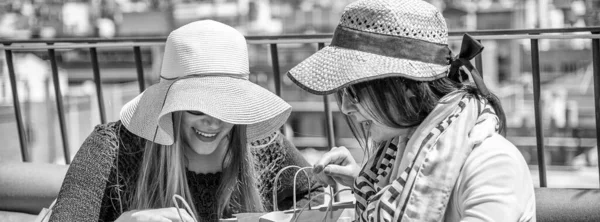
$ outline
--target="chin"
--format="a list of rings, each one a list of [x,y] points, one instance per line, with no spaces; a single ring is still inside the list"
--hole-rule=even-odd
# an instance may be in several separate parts
[[[199,149],[193,148],[192,149],[196,154],[201,155],[209,155],[213,154],[216,150],[216,148],[209,150],[210,149],[197,148]]]
[[[215,152],[218,148],[218,145],[219,143],[215,141],[208,143],[203,142],[199,141],[196,141],[192,146],[192,150],[196,153],[200,155],[209,155],[215,153]]]

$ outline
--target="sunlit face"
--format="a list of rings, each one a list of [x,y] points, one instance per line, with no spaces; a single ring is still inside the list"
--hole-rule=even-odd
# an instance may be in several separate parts
[[[183,111],[181,117],[181,132],[184,143],[196,153],[200,155],[208,155],[213,153],[218,149],[226,149],[228,142],[228,136],[234,125],[197,111]]]
[[[382,142],[387,141],[404,133],[408,130],[406,129],[399,129],[390,127],[383,124],[375,120],[375,118],[366,111],[363,106],[360,105],[360,101],[356,93],[352,87],[347,87],[343,89],[341,105],[340,109],[344,114],[348,116],[357,123],[363,124],[367,123],[369,126],[369,132],[372,140],[376,142]]]

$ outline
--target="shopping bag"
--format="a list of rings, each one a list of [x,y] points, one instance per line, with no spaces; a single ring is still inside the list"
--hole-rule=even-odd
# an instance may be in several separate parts
[[[34,221],[35,222],[48,222],[50,218],[52,212],[52,208],[53,208],[56,202],[56,199],[55,199],[48,208],[43,208],[38,215]]]
[[[310,198],[309,202],[301,208],[296,207],[296,185],[297,177],[300,172],[304,172],[309,181],[308,184],[310,187],[311,182],[309,177],[305,170],[312,169],[312,167],[307,167],[301,168],[297,166],[289,166],[282,169],[276,174],[275,181],[273,185],[273,209],[276,211],[265,213],[244,213],[235,215],[238,222],[348,222],[353,221],[355,217],[354,206],[353,202],[333,203],[333,197],[343,191],[350,190],[348,189],[341,190],[334,194],[331,190],[330,193],[322,193]],[[277,204],[277,182],[282,172],[291,168],[298,168],[298,171],[295,173],[293,183],[293,208],[290,210],[282,211],[278,211]],[[327,195],[331,197],[328,205],[313,209],[310,204],[316,198],[320,197],[322,195]]]
[[[328,206],[324,206],[313,209],[307,209],[307,205],[300,209],[294,209],[286,211],[277,211],[265,214],[259,217],[258,222],[348,222],[353,221],[356,217],[353,202],[336,203],[332,203],[333,196],[328,193],[322,193],[321,195],[328,195],[332,196],[331,200]],[[248,220],[246,222],[257,222],[257,220],[252,221]],[[312,198],[319,197],[316,196]]]
[[[179,205],[178,201],[181,201],[185,208],[184,208],[187,212],[192,218],[194,222],[198,222],[198,221],[194,214],[189,205],[185,200],[185,199],[181,197],[181,196],[176,194],[176,195],[173,196],[172,200],[177,209],[178,215],[182,222],[184,219],[181,214]],[[234,222],[239,221],[235,218],[231,218],[227,219],[219,219],[219,222]]]

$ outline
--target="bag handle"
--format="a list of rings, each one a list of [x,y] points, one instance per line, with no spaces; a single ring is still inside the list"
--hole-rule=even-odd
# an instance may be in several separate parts
[[[344,191],[351,191],[351,189],[349,188],[345,188],[338,191],[334,194],[333,195],[329,194],[333,193],[333,189],[330,185],[330,192],[331,193],[322,193],[318,194],[311,198],[308,204],[305,204],[305,206],[301,208],[297,215],[295,213],[296,211],[294,210],[294,217],[293,215],[294,221],[292,222],[297,222],[300,217],[300,216],[309,205],[312,200],[323,195],[327,195],[331,198],[330,199],[328,206],[326,210],[326,214],[325,215],[321,221],[326,222],[328,218],[327,219],[328,215],[331,222],[333,214],[333,200],[335,196]]]
[[[294,208],[293,222],[297,222],[301,215],[310,203],[311,202],[316,198],[321,196],[326,195],[330,196],[330,199],[333,199],[332,195],[329,193],[321,193],[316,195],[310,199],[309,203],[305,204],[305,206],[301,208],[297,215],[296,212],[296,210]],[[331,214],[332,215],[330,212],[332,206],[331,201],[330,202],[326,211],[325,215],[321,221],[324,222],[326,222],[327,216]]]
[[[184,198],[179,195],[175,194],[174,196],[173,194],[172,200],[176,208],[178,214],[181,220],[184,221],[180,211],[180,207],[178,203],[178,200],[180,200],[183,204],[185,208],[185,209],[192,218],[193,218],[194,222],[198,222],[198,221],[193,212],[191,209],[191,208]]]
[[[311,182],[312,182],[306,170],[311,169],[313,169],[313,167],[304,167],[302,168],[301,168],[295,173],[293,183],[293,208],[295,212],[296,210],[296,184],[298,173],[303,172],[304,172],[306,176],[308,179],[308,194],[310,199],[311,193]],[[311,201],[309,201],[308,204],[309,211],[311,208],[311,204],[310,206]]]
[[[272,197],[273,195],[273,211],[278,211],[277,196],[277,186],[279,179],[280,176],[285,170],[293,168],[297,168],[298,170],[295,175],[294,177],[293,184],[293,192],[294,210],[296,210],[296,185],[297,173],[301,171],[304,172],[308,180],[309,192],[309,198],[311,194],[311,179],[308,174],[305,170],[313,167],[308,167],[302,168],[298,166],[292,165],[283,168],[276,174],[275,179],[273,186]],[[310,206],[310,200],[308,204],[309,208]]]

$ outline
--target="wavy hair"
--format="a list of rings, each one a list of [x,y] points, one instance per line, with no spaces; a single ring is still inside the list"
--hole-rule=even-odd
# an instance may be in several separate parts
[[[359,104],[378,122],[393,128],[407,128],[416,126],[422,123],[435,107],[441,98],[450,93],[459,90],[463,90],[480,98],[486,99],[494,109],[500,121],[500,133],[504,135],[506,118],[504,111],[496,95],[492,94],[488,97],[483,97],[478,88],[470,83],[463,83],[454,81],[447,77],[445,77],[430,81],[417,81],[401,77],[387,77],[358,83],[351,85],[359,98]],[[351,130],[361,146],[367,153],[371,153],[373,147],[380,145],[369,141],[368,129],[357,123],[347,116],[347,120]],[[343,93],[341,89],[336,95],[339,106],[341,107]]]

